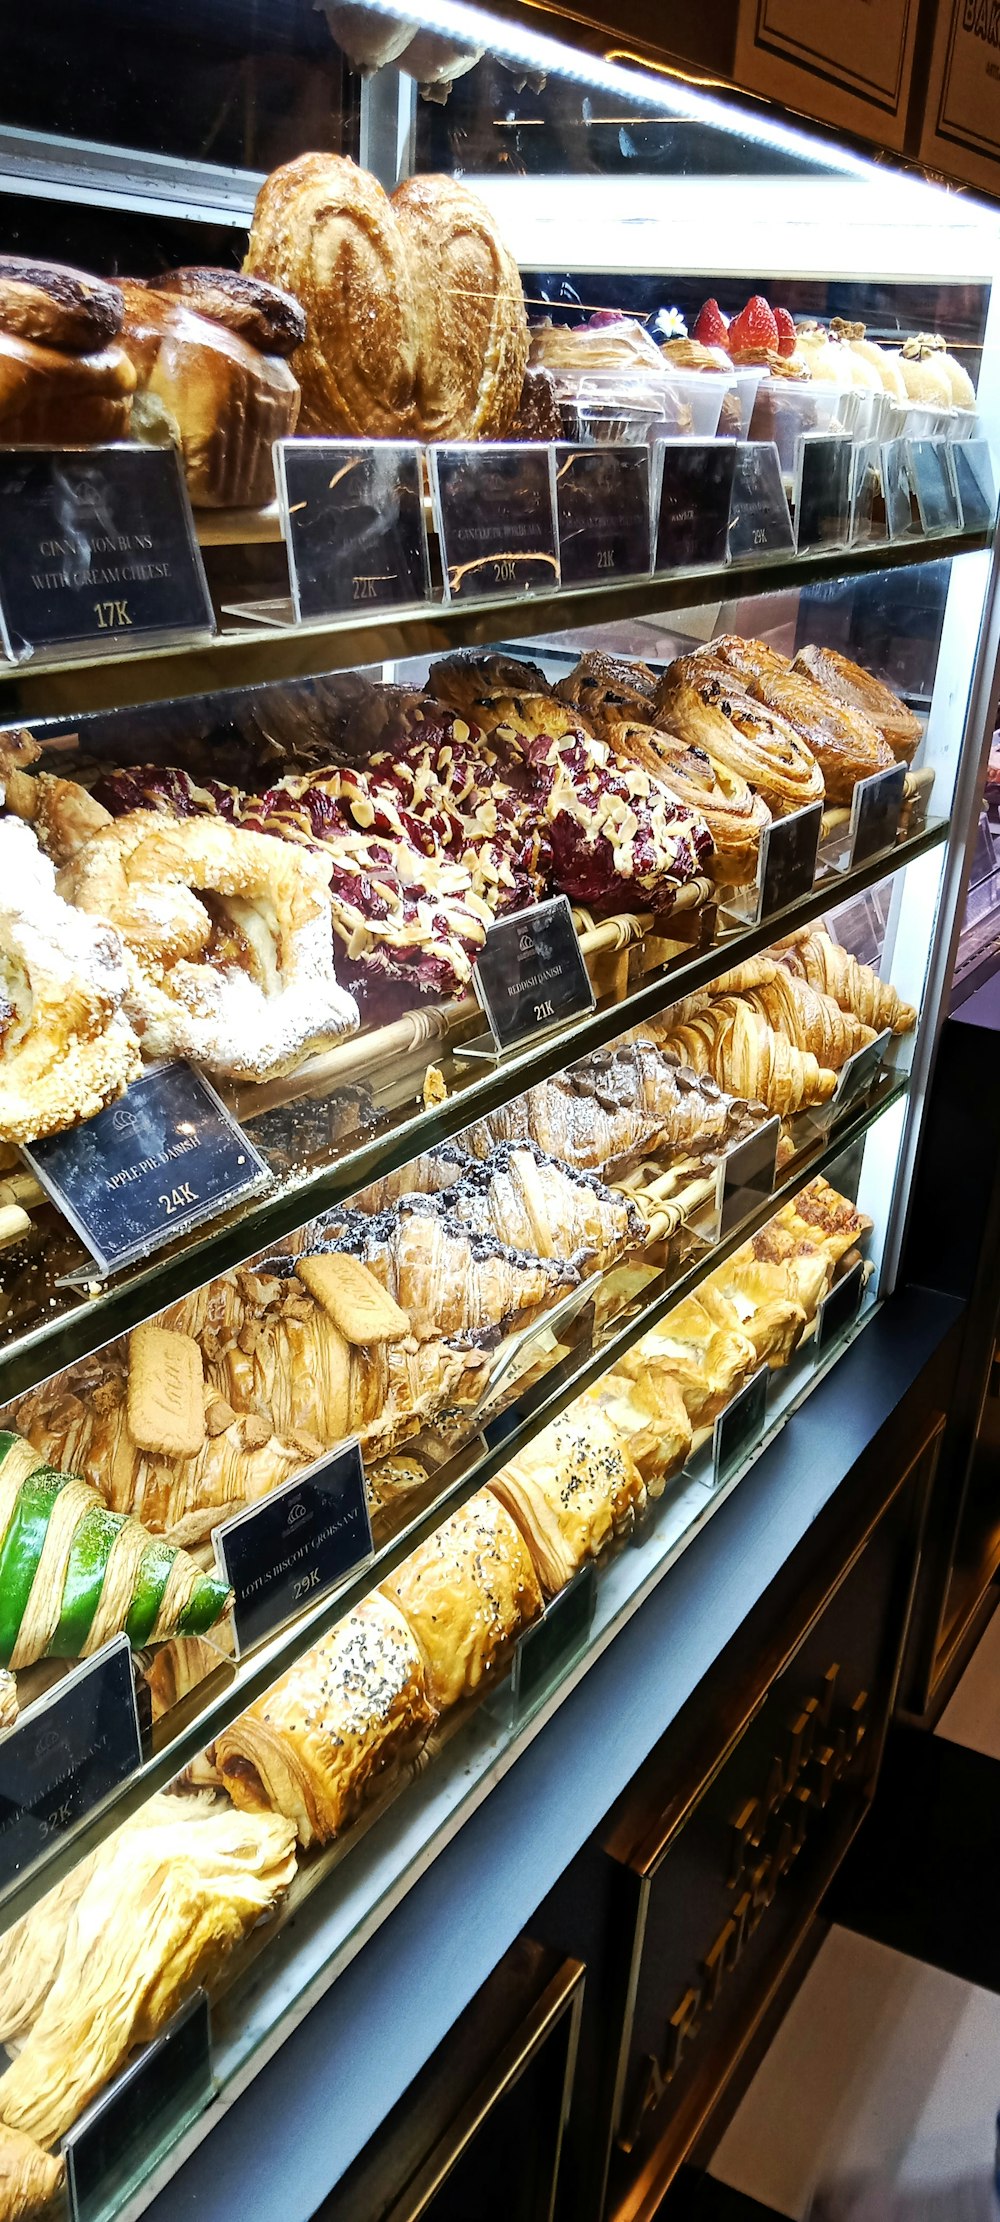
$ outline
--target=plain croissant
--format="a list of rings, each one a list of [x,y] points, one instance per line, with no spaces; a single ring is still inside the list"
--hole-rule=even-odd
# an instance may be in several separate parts
[[[749,999],[721,998],[670,1037],[670,1046],[698,1071],[709,1073],[721,1087],[751,1101],[763,1102],[770,1111],[787,1117],[808,1106],[828,1101],[837,1084],[834,1070],[820,1066],[813,1052],[800,1050],[784,1033],[775,1033]]]
[[[877,1032],[889,1028],[897,1035],[911,1031],[916,1023],[917,1011],[902,1000],[895,989],[821,930],[814,930],[781,947],[781,960],[784,965],[819,991],[832,997],[842,1010],[849,1012]]]

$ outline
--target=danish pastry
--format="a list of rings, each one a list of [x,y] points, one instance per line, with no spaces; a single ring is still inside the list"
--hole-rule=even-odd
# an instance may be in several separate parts
[[[837,700],[804,669],[759,643],[732,636],[712,642],[711,657],[733,667],[750,695],[783,718],[809,748],[822,771],[826,797],[831,804],[849,804],[856,782],[890,766],[895,759],[882,734],[858,706]]]
[[[807,645],[795,657],[793,670],[805,672],[837,700],[862,712],[877,729],[889,746],[895,759],[907,762],[911,760],[921,737],[921,722],[899,699],[885,683],[834,649]]]
[[[440,1711],[473,1694],[504,1658],[517,1635],[542,1611],[542,1596],[532,1560],[520,1530],[496,1496],[488,1488],[478,1492],[422,1544],[381,1587],[381,1594],[401,1613],[416,1640],[424,1662],[427,1688],[432,1702]]]
[[[757,870],[760,836],[771,815],[768,805],[739,772],[707,755],[704,750],[652,724],[611,719],[604,726],[605,735],[616,756],[646,769],[680,802],[705,822],[714,842],[714,854],[706,861],[706,871],[720,885],[737,886],[753,881]]]
[[[676,733],[743,777],[778,817],[821,799],[824,793],[823,773],[810,749],[786,719],[753,700],[735,674],[731,678],[724,666],[696,653],[670,664],[657,692],[656,710]]]
[[[752,1343],[744,1333],[719,1326],[695,1295],[678,1305],[620,1361],[619,1370],[636,1383],[645,1384],[648,1398],[655,1398],[660,1376],[676,1384],[693,1427],[709,1426],[755,1366],[757,1357]]]

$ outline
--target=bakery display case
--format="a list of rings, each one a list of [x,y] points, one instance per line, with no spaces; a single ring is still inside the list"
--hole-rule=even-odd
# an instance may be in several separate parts
[[[434,20],[354,6],[179,12],[123,27],[113,0],[94,9],[85,51],[64,0],[45,0],[35,35],[76,63],[43,83],[11,25],[0,99],[0,1794],[0,2215],[138,2216],[510,1772],[839,1365],[900,1300],[906,1210],[990,727],[999,630],[994,559],[998,222],[986,207],[811,142],[779,123],[446,0]]]

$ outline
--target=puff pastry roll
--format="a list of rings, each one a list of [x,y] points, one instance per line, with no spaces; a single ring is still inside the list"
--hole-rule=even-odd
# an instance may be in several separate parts
[[[438,1716],[428,1691],[421,1652],[405,1620],[386,1597],[376,1593],[366,1599],[278,1680],[272,1689],[215,1740],[215,1765],[236,1807],[247,1813],[278,1812],[292,1822],[303,1846],[326,1842],[340,1831],[359,1808],[369,1784],[392,1763],[416,1753]]]
[[[711,643],[708,655],[737,672],[748,693],[786,720],[808,746],[822,769],[828,803],[848,804],[857,780],[889,767],[894,760],[892,751],[879,729],[857,704],[836,699],[800,661],[793,666],[785,657],[761,643],[725,635]]]
[[[677,1382],[662,1369],[648,1369],[635,1379],[623,1372],[608,1373],[588,1394],[588,1400],[594,1403],[617,1433],[627,1442],[629,1453],[638,1468],[650,1498],[660,1496],[668,1478],[681,1469],[691,1450],[692,1426]]]
[[[747,1279],[734,1258],[732,1278],[724,1267],[699,1289],[699,1300],[716,1324],[730,1332],[742,1334],[753,1343],[758,1365],[766,1363],[771,1370],[780,1369],[789,1363],[807,1322],[807,1312],[801,1303],[786,1295],[761,1293],[759,1297],[749,1293]]]
[[[543,1601],[535,1569],[522,1534],[498,1498],[485,1489],[478,1492],[415,1551],[381,1587],[381,1593],[403,1616],[420,1646],[431,1700],[441,1710],[474,1693],[505,1655],[521,1630],[541,1612]]]
[[[646,1493],[641,1474],[627,1445],[605,1414],[583,1401],[545,1431],[489,1484],[519,1527],[529,1548],[543,1590],[550,1596],[564,1586],[588,1558],[596,1557],[630,1516],[645,1503]]]
[[[46,2222],[61,2208],[64,2177],[64,2163],[61,2158],[47,2154],[30,2138],[15,2130],[0,2126],[0,2222]]]
[[[654,1394],[652,1385],[664,1377],[674,1380],[694,1428],[710,1425],[748,1375],[756,1369],[757,1359],[753,1344],[744,1333],[718,1325],[695,1295],[680,1303],[666,1318],[619,1361],[619,1370]]]

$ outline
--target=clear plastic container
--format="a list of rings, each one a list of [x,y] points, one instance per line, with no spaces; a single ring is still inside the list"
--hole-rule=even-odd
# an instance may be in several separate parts
[[[550,373],[565,439],[583,444],[646,443],[654,436],[688,434],[692,431],[692,411],[673,377],[611,369],[583,373],[555,369]]]
[[[728,437],[739,436],[737,426],[742,414],[735,376],[721,371],[684,371],[671,369],[670,382],[691,417],[690,433],[698,439],[713,439],[721,428]],[[665,423],[656,427],[656,433],[665,436],[676,435],[677,427]],[[724,406],[728,401],[727,424],[720,427]]]
[[[790,474],[794,471],[797,439],[804,433],[835,433],[847,430],[841,411],[843,397],[836,388],[816,382],[802,383],[766,376],[761,379],[755,396],[749,436],[754,441],[772,441],[777,446],[782,473]]]

